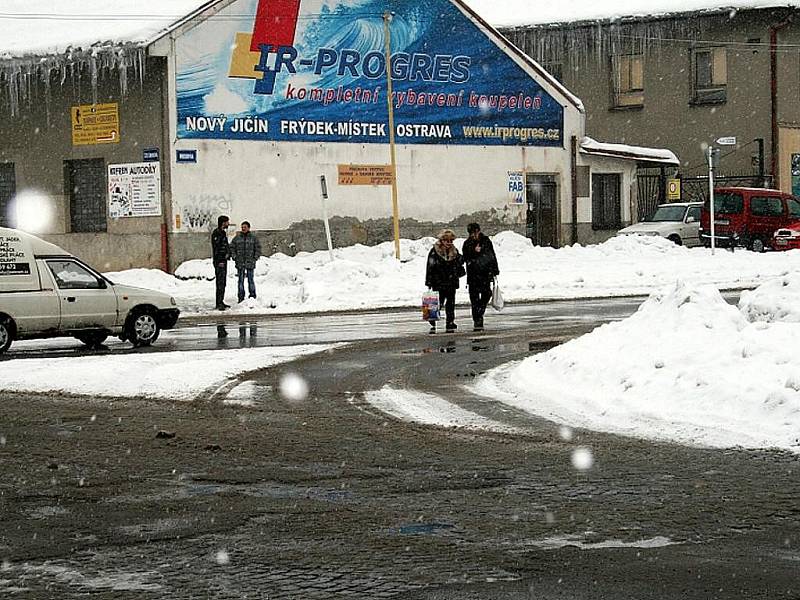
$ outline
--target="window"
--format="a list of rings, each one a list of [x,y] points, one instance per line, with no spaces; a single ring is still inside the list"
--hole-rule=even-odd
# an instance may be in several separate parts
[[[720,193],[716,193],[714,200],[714,209],[716,214],[741,214],[743,207],[743,197],[739,194],[735,193],[724,192]],[[710,212],[710,200],[705,200],[705,210]]]
[[[644,57],[642,53],[612,56],[612,67],[614,87],[613,92],[613,106],[618,108],[627,107],[641,107],[644,103]]]
[[[621,190],[619,174],[594,174],[592,178],[592,225],[594,230],[611,229],[618,229],[621,225]]]
[[[689,219],[694,219],[694,222],[699,222],[701,215],[701,206],[693,206],[688,209],[686,221],[689,222]]]
[[[796,199],[792,198],[787,200],[787,203],[789,211],[789,215],[794,218],[800,218],[800,202]]]
[[[60,289],[99,289],[104,287],[96,275],[78,263],[68,260],[48,260],[47,263],[54,278],[56,283]]]
[[[9,226],[11,221],[9,212],[11,208],[11,199],[15,196],[16,192],[15,170],[14,163],[6,162],[0,163],[0,226]]]
[[[753,196],[750,200],[750,213],[754,216],[761,216],[770,217],[783,216],[783,200],[779,197],[761,197]]]
[[[107,231],[106,204],[106,167],[103,159],[65,160],[65,195],[70,198],[70,219],[72,232],[103,232]]]
[[[698,104],[709,103],[721,103],[726,101],[727,69],[726,48],[704,48],[693,50],[693,102]]]

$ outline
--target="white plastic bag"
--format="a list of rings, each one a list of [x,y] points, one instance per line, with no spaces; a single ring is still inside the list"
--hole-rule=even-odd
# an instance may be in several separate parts
[[[499,282],[495,278],[493,288],[491,301],[491,305],[494,309],[498,311],[502,311],[504,307],[504,301],[500,287]]]

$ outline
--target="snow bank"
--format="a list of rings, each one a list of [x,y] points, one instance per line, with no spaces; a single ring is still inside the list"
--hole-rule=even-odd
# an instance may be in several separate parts
[[[800,356],[795,350],[800,324],[775,318],[766,323],[748,308],[757,304],[744,300],[741,310],[726,303],[716,289],[678,282],[652,295],[634,315],[622,321],[598,327],[595,331],[543,354],[492,371],[475,385],[475,390],[562,424],[638,437],[714,447],[776,447],[800,452]],[[800,295],[786,295],[770,305],[772,315],[796,315],[800,310]],[[772,282],[753,292],[752,299],[765,298],[776,284]]]
[[[582,246],[578,245],[557,249],[532,246],[530,239],[506,230],[493,237],[501,272],[500,279],[505,299],[509,301],[524,301],[647,294],[678,279],[693,284],[707,283],[722,288],[755,287],[766,280],[800,270],[800,251],[758,254],[744,251],[719,251],[713,257],[707,249],[679,247],[660,237],[638,236],[618,236],[598,245]],[[299,313],[391,307],[418,306],[423,291],[426,259],[434,238],[401,241],[401,262],[394,259],[394,245],[390,242],[371,247],[360,245],[334,249],[335,261],[331,264],[328,252],[299,253],[295,258],[279,254],[259,259],[255,275],[258,298],[253,302],[236,307],[236,275],[234,265],[230,263],[226,299],[234,313],[253,314]],[[179,266],[174,277],[157,270],[139,269],[107,274],[112,281],[159,290],[174,296],[184,314],[200,314],[213,312],[214,296],[213,265],[209,259],[187,261]],[[468,293],[463,279],[457,302],[468,303]]]
[[[0,362],[0,390],[13,392],[54,393],[110,397],[142,397],[188,401],[205,391],[211,391],[242,373],[265,368],[291,361],[304,355],[325,351],[336,346],[324,345],[306,345],[302,346],[256,348],[211,351],[151,352],[116,355],[34,359]]]

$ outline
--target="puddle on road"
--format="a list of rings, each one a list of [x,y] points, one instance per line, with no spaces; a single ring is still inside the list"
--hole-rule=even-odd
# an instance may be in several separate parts
[[[427,523],[413,524],[401,526],[396,529],[396,532],[402,535],[434,534],[452,529],[456,526],[452,524],[442,523],[433,522],[435,523]]]
[[[536,353],[546,351],[558,344],[552,341],[537,341],[497,344],[486,343],[480,340],[474,340],[461,343],[453,340],[443,344],[429,346],[422,348],[416,348],[400,351],[398,354],[402,356],[414,356],[432,354],[448,354],[460,352],[490,352],[513,353]]]

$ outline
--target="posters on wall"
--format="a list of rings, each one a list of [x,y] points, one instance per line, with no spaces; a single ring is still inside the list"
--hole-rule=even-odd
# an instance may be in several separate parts
[[[25,275],[31,275],[30,263],[26,261],[26,256],[22,245],[22,241],[18,235],[14,234],[4,234],[0,233],[0,276]]]
[[[521,205],[525,203],[525,175],[523,171],[508,171],[508,184],[507,188],[509,203],[513,205]]]
[[[108,164],[108,213],[110,218],[138,217],[161,216],[161,184],[160,163],[152,162],[141,163],[117,164]]]
[[[241,0],[178,39],[177,102],[179,139],[196,139],[388,143],[387,69],[392,73],[395,134],[399,144],[534,146],[563,147],[563,107],[451,0]],[[386,61],[384,15],[390,10],[391,59]]]
[[[92,105],[71,106],[72,142],[74,146],[116,143],[120,142],[119,112],[117,102]]]

